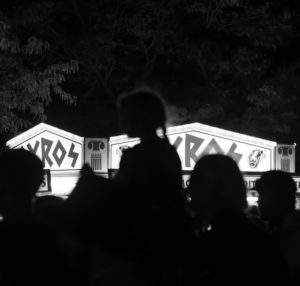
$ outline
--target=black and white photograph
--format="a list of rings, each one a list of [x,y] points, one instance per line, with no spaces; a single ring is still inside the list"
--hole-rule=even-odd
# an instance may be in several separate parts
[[[300,139],[300,1],[293,0],[2,0],[0,6],[0,286],[145,286],[278,285],[291,286],[300,285],[300,153],[299,149]]]

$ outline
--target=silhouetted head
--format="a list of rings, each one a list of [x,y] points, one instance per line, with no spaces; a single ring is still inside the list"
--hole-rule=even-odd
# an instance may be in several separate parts
[[[231,209],[244,210],[247,206],[245,183],[238,167],[235,161],[229,157],[224,155],[215,154],[211,155],[207,155],[199,159],[195,166],[191,176],[189,190],[191,197],[191,209],[194,214],[207,223],[209,223],[217,213]]]
[[[27,203],[31,201],[41,184],[43,179],[43,165],[41,160],[37,156],[30,152],[26,150],[22,149],[6,149],[0,156],[0,207],[3,208],[3,199],[9,199],[8,201],[22,202]]]
[[[273,171],[268,171],[263,174],[256,184],[256,189],[259,195],[259,199],[258,203],[262,219],[270,221],[274,223],[279,223],[287,215],[295,209],[296,197],[296,185],[291,175],[285,172],[278,170],[271,170]]]
[[[164,103],[161,97],[154,91],[150,89],[143,88],[141,89],[137,89],[130,92],[125,93],[120,96],[118,100],[118,106],[119,110],[120,122],[125,132],[131,137],[142,137],[151,135],[156,134],[156,130],[161,128],[165,136],[165,129],[166,115],[165,110]]]
[[[81,175],[75,187],[64,203],[61,222],[70,230],[89,242],[93,241],[97,243],[110,236],[110,231],[116,231],[112,222],[112,217],[114,213],[119,211],[119,207],[116,207],[117,195],[115,191],[116,187],[116,182],[107,178],[93,174],[89,170],[88,174]]]
[[[94,175],[93,169],[91,167],[88,163],[85,163],[82,167],[80,171],[80,177],[92,175]]]

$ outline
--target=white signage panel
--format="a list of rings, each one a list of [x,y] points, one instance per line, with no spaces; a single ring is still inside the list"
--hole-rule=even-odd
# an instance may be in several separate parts
[[[267,148],[252,144],[246,143],[236,140],[232,140],[224,137],[216,136],[195,131],[191,131],[186,133],[172,134],[168,135],[171,144],[176,148],[181,160],[183,170],[193,170],[195,164],[200,157],[207,154],[223,154],[232,157],[237,163],[241,171],[246,172],[263,172],[272,169],[273,152],[274,152],[273,148]]]
[[[262,176],[260,175],[255,175],[245,174],[247,175],[243,175],[246,185],[247,189],[251,189],[253,188],[255,189],[256,180],[257,180]],[[300,176],[296,175],[291,175],[295,183],[296,187],[296,192],[299,193],[300,193]]]
[[[108,171],[108,140],[105,138],[85,138],[85,163],[88,163],[91,167],[94,172],[103,172],[107,173]]]
[[[295,172],[295,159],[296,145],[278,144],[277,143],[276,150],[276,169],[291,173]]]
[[[140,143],[140,140],[138,139],[130,139],[126,137],[123,138],[125,139],[121,141],[123,142],[114,142],[110,141],[110,169],[119,169],[119,166],[123,150],[130,148],[139,143]]]
[[[45,168],[52,170],[57,170],[80,169],[82,165],[82,144],[69,140],[52,133],[45,131],[37,136],[22,143],[18,148],[22,148],[21,147],[30,151],[37,155],[42,161]]]
[[[250,190],[254,188],[257,180],[260,178],[260,175],[247,175],[243,174],[243,176],[245,184],[247,190]],[[190,174],[183,174],[182,179],[182,185],[184,189],[188,188],[190,184]],[[298,189],[300,188],[300,184],[298,185],[297,179],[295,179],[295,183],[297,184]],[[299,184],[300,182],[300,181],[298,178]]]
[[[249,174],[243,174],[242,173],[245,184],[247,190],[250,190],[255,189],[255,185],[257,180],[260,179],[262,174],[257,174],[253,175]],[[187,189],[190,183],[190,174],[183,174],[182,179],[182,184],[183,188]],[[292,175],[292,177],[295,183],[297,193],[300,193],[300,176]]]
[[[41,185],[38,191],[38,194],[43,193],[47,193],[51,192],[51,173],[49,169],[44,169],[43,176],[43,180]]]
[[[176,149],[182,162],[182,170],[187,171],[193,170],[195,164],[200,157],[206,154],[213,154],[217,153],[231,156],[237,163],[242,172],[263,172],[274,168],[274,146],[267,147],[240,141],[238,139],[232,140],[225,137],[216,136],[196,131],[190,131],[173,134],[168,134],[169,141]],[[132,147],[140,142],[138,139],[130,139],[125,136],[123,140],[113,141],[110,142],[110,169],[118,169],[121,156],[124,149]]]
[[[43,123],[41,123],[34,127],[12,139],[7,142],[7,146],[14,149],[19,148],[23,148],[37,155],[42,160],[44,168],[52,171],[71,170],[78,170],[82,167],[83,159],[83,137],[80,137],[73,134]]]

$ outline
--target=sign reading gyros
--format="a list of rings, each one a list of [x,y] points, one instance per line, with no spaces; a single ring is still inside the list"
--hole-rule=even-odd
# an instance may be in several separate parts
[[[36,126],[7,142],[7,145],[11,148],[23,148],[37,155],[42,160],[44,168],[52,171],[57,170],[77,170],[82,167],[83,157],[83,145],[84,139],[71,133],[67,132],[46,124],[42,123]]]
[[[193,170],[195,164],[200,157],[206,154],[215,154],[215,153],[227,155],[233,158],[237,163],[241,171],[246,172],[263,172],[274,168],[274,150],[276,142],[269,141],[254,137],[213,127],[198,123],[194,123],[175,127],[171,127],[167,129],[167,135],[170,142],[176,149],[182,162],[182,170]],[[114,169],[118,169],[121,156],[124,149],[131,147],[140,142],[138,138],[131,139],[123,135],[124,136],[112,137],[110,140],[110,168]]]

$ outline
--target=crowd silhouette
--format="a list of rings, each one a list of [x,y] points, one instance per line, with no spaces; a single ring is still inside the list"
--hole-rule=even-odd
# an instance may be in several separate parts
[[[121,95],[117,102],[121,126],[128,137],[140,137],[140,144],[123,151],[118,172],[112,180],[96,175],[88,164],[83,166],[76,186],[66,200],[53,195],[35,196],[43,180],[43,166],[41,160],[33,154],[23,149],[6,149],[0,155],[0,212],[2,216],[0,223],[0,285],[89,285],[93,286],[120,285],[142,286],[179,285],[247,285],[264,284],[299,285],[300,257],[300,213],[295,209],[296,191],[295,184],[290,174],[280,171],[270,171],[263,174],[257,184],[259,196],[257,216],[253,216],[249,210],[244,180],[236,162],[228,156],[216,154],[207,154],[199,158],[192,172],[188,189],[183,191],[180,158],[166,136],[166,113],[163,99],[156,91],[146,88],[139,88]]]

